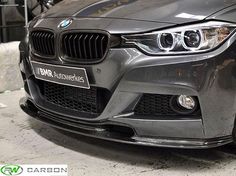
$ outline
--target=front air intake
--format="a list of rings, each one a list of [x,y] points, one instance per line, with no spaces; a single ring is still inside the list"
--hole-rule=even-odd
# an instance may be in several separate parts
[[[92,87],[89,89],[85,89],[58,84],[45,81],[42,81],[38,80],[38,82],[40,90],[42,97],[46,103],[52,104],[58,108],[67,110],[68,111],[77,113],[81,115],[83,113],[84,117],[91,118],[95,118],[99,116],[103,111],[107,104],[111,96],[111,92],[106,89],[94,87]]]
[[[181,116],[179,117],[188,116],[192,116],[199,117],[201,114],[200,108],[198,105],[197,108],[192,111],[186,110],[188,109],[182,110],[183,111],[178,110],[178,105],[174,105],[174,103],[172,103],[176,101],[176,96],[172,95],[151,94],[150,94],[143,94],[135,108],[134,111],[136,115],[147,116]],[[198,100],[196,97],[196,101],[198,102]]]

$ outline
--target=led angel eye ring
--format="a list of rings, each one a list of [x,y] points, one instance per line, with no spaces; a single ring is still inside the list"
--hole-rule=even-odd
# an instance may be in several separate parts
[[[175,34],[171,33],[160,33],[159,35],[158,33],[157,39],[158,47],[162,50],[166,51],[170,51],[174,49],[176,45],[176,38]]]
[[[202,46],[203,41],[204,37],[202,30],[186,30],[181,33],[181,38],[183,47],[187,50],[193,50],[191,51],[199,50]]]

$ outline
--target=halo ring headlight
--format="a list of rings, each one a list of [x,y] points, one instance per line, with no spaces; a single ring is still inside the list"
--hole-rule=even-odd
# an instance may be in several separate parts
[[[183,47],[187,50],[192,50],[190,51],[199,50],[202,46],[202,44],[204,37],[202,30],[185,30],[187,31],[182,31],[181,35],[182,41],[181,39]]]
[[[176,38],[175,34],[171,33],[160,33],[159,35],[158,33],[157,39],[159,48],[162,50],[166,51],[170,51],[174,49],[176,45]]]
[[[185,25],[178,27],[172,27],[168,29],[146,33],[140,34],[122,35],[122,39],[124,40],[124,45],[126,46],[131,44],[136,46],[140,49],[149,54],[154,55],[160,55],[165,54],[163,55],[184,54],[192,54],[204,52],[209,51],[215,49],[226,41],[232,34],[236,32],[236,24],[232,23],[216,21],[210,21],[201,23],[189,25]]]

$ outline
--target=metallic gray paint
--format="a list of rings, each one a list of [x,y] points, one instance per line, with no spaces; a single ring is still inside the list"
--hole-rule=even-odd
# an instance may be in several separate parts
[[[229,0],[225,1],[219,0],[162,0],[123,0],[93,0],[79,1],[67,0],[52,8],[44,17],[77,17],[110,18],[127,19],[148,21],[165,22],[173,23],[178,24],[195,21],[202,20],[211,15],[215,13],[236,3],[236,0]],[[188,18],[178,17],[178,16],[183,13],[192,15],[193,16]]]
[[[145,136],[145,139],[151,138],[160,139],[162,142],[154,146],[167,146],[193,148],[201,148],[201,145],[192,142],[192,145],[185,143],[178,144],[181,138],[185,139],[198,140],[216,139],[217,145],[209,145],[202,143],[202,146],[209,147],[221,145],[233,141],[229,136],[232,136],[235,121],[236,103],[235,98],[236,90],[236,33],[227,42],[212,52],[190,55],[162,56],[148,56],[135,48],[122,48],[110,49],[104,61],[100,63],[92,65],[76,65],[60,60],[59,47],[57,50],[56,61],[52,60],[45,60],[30,54],[23,58],[21,63],[26,73],[27,81],[31,96],[27,99],[32,99],[38,107],[54,114],[66,115],[59,111],[54,112],[49,108],[40,103],[34,95],[37,89],[30,79],[33,75],[30,66],[27,62],[28,59],[53,64],[82,67],[86,69],[92,86],[102,87],[113,91],[113,95],[103,113],[97,119],[85,119],[79,116],[72,117],[82,121],[86,121],[91,124],[106,121],[125,124],[131,126],[136,132],[136,143],[148,144],[148,141],[144,142],[141,138]],[[109,8],[102,15],[92,13],[93,8],[98,8],[100,3],[87,6],[97,0],[93,1],[70,2],[66,1],[55,7],[47,13],[42,16],[43,18],[32,22],[29,30],[42,29],[49,29],[58,34],[62,32],[73,30],[100,30],[109,32],[111,34],[119,34],[140,33],[174,26],[178,24],[197,21],[198,19],[188,18],[177,18],[176,14],[187,13],[202,16],[198,20],[209,19],[229,21],[235,24],[235,6],[231,6],[235,1],[209,0],[211,1],[163,0],[157,1],[151,0],[143,1],[139,0],[125,1],[121,2],[128,2],[117,7]],[[139,117],[135,117],[132,113],[135,103],[143,93],[170,94],[176,95],[183,94],[198,96],[201,105],[202,115],[201,119],[154,119],[151,117],[144,120]],[[58,29],[57,26],[66,17],[73,17],[73,22],[66,30]],[[179,139],[173,143],[164,140],[163,139],[176,138]],[[218,144],[217,138],[227,137],[226,140]],[[27,53],[27,48],[21,51]],[[105,2],[116,2],[111,0]],[[26,112],[30,112],[29,108]]]

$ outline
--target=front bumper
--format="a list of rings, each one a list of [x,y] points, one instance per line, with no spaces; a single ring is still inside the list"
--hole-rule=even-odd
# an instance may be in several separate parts
[[[235,49],[236,45],[235,40],[236,36],[234,34],[228,42],[216,50],[209,53],[195,55],[165,56],[154,57],[145,55],[136,49],[132,48],[123,48],[111,49],[103,62],[92,65],[77,65],[39,58],[27,53],[27,48],[22,49],[20,66],[27,94],[21,101],[21,108],[32,117],[56,127],[93,137],[115,141],[136,144],[158,146],[186,148],[204,148],[215,147],[229,143],[233,141],[232,135],[235,122],[236,103],[235,99],[236,91],[236,71],[235,66],[236,54]],[[38,87],[31,69],[30,60],[52,64],[72,66],[85,68],[88,74],[91,86],[104,88],[112,92],[112,95],[104,110],[98,117],[91,119],[87,119],[79,114],[71,116],[61,110],[52,108],[40,100],[38,93]],[[189,95],[198,97],[202,114],[197,118],[180,117],[180,118],[136,116],[133,112],[134,107],[142,94],[151,94],[174,95]],[[124,127],[125,134],[122,130],[115,131],[113,127]]]
[[[210,139],[195,139],[173,138],[169,138],[139,137],[130,131],[127,130],[122,132],[111,130],[110,126],[111,127],[125,127],[130,130],[133,129],[124,124],[111,122],[108,121],[104,123],[89,123],[81,122],[77,123],[64,120],[62,116],[51,114],[40,109],[33,104],[32,101],[26,98],[22,98],[20,101],[20,106],[24,112],[38,120],[47,124],[53,127],[61,129],[67,131],[83,135],[100,139],[123,143],[140,145],[161,147],[195,149],[193,148],[199,149],[217,147],[232,142],[232,137],[230,136],[218,138]]]

